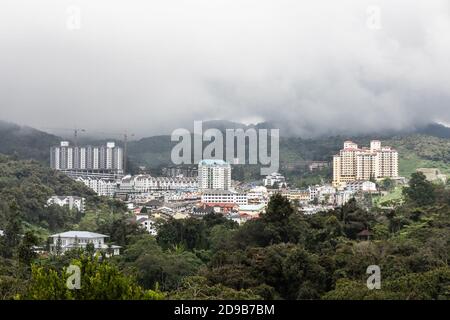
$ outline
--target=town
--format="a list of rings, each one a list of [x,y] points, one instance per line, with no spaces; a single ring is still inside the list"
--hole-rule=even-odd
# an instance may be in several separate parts
[[[369,147],[360,147],[351,141],[345,141],[342,149],[338,150],[332,161],[333,171],[332,180],[319,185],[311,185],[303,189],[293,188],[285,177],[278,172],[274,172],[255,182],[247,183],[231,180],[232,165],[224,160],[207,159],[201,160],[195,168],[172,170],[165,170],[166,175],[156,177],[149,174],[125,175],[124,170],[124,151],[113,142],[109,142],[101,146],[70,146],[69,142],[63,141],[57,146],[51,148],[51,167],[67,174],[73,179],[86,185],[99,195],[119,199],[126,204],[131,218],[151,235],[157,235],[157,224],[172,219],[200,218],[209,213],[217,213],[240,224],[253,219],[258,219],[265,210],[271,196],[278,193],[287,198],[299,212],[309,215],[343,206],[352,198],[364,205],[367,199],[388,193],[382,186],[387,181],[392,185],[406,185],[407,179],[398,175],[398,151],[388,146],[382,146],[380,141],[372,140]],[[49,205],[54,204],[74,208],[83,212],[86,199],[69,195],[56,195],[47,200]],[[324,161],[309,163],[309,170],[313,171],[331,164]],[[102,235],[92,235],[94,240]],[[77,232],[69,231],[65,236]],[[67,244],[72,244],[68,239]]]

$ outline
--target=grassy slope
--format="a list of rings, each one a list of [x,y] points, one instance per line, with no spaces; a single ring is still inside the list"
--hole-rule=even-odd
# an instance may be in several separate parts
[[[412,135],[404,137],[395,137],[384,142],[386,144],[395,147],[399,153],[399,175],[407,177],[417,170],[416,169],[421,167],[432,168],[438,168],[443,173],[450,175],[450,139],[445,139],[422,135]]]

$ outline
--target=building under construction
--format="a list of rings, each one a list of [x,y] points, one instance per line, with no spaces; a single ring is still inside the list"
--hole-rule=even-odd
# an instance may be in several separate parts
[[[68,141],[61,141],[60,146],[54,146],[50,148],[50,164],[51,168],[62,171],[72,177],[77,177],[81,176],[88,177],[93,177],[107,179],[113,179],[120,178],[124,173],[124,154],[123,149],[115,144],[115,142],[107,142],[105,145],[97,146],[88,145],[84,146],[71,146]]]

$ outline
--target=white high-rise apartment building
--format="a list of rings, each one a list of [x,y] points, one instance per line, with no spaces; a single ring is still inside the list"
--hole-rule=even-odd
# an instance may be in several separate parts
[[[66,170],[81,171],[85,170],[90,171],[95,170],[112,171],[118,173],[123,173],[124,154],[122,148],[117,146],[114,142],[109,142],[105,145],[99,147],[97,146],[70,146],[68,141],[62,141],[59,146],[50,147],[50,164],[53,169],[60,170]]]
[[[230,164],[222,160],[217,160],[205,159],[200,161],[198,167],[198,185],[200,189],[228,190],[231,188],[231,168]]]
[[[398,152],[394,149],[387,146],[382,148],[381,142],[377,140],[370,141],[370,148],[359,148],[357,144],[350,141],[344,141],[344,148],[340,150],[339,154],[333,157],[333,185],[339,186],[352,181],[359,180],[382,179],[387,177],[394,178],[398,178]]]

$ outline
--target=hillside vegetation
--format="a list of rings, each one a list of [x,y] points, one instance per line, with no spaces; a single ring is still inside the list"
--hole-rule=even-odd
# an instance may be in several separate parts
[[[104,207],[109,208],[111,207],[116,208],[121,207],[121,205],[107,198],[99,197],[82,183],[76,182],[65,175],[49,168],[34,160],[18,160],[8,156],[0,155],[0,228],[1,230],[6,220],[6,216],[10,213],[12,205],[25,226],[43,228],[49,231],[63,230],[80,221],[82,217],[81,213],[56,206],[47,207],[47,202],[48,198],[54,195],[69,195],[85,197],[87,204],[87,210],[97,210]]]

